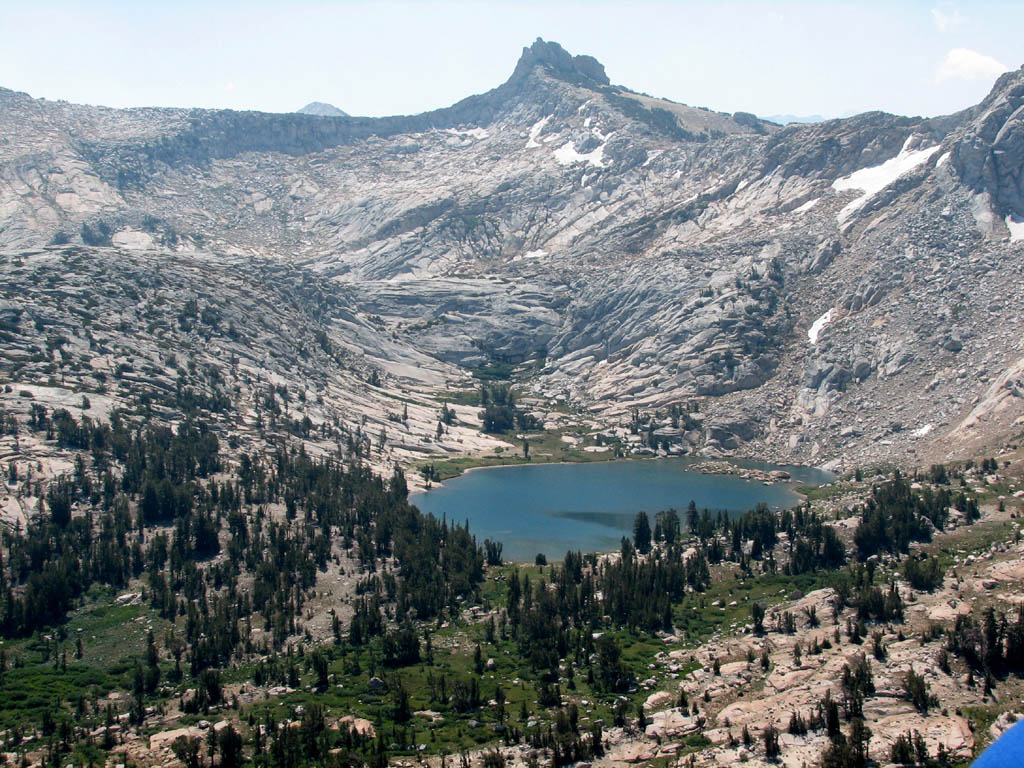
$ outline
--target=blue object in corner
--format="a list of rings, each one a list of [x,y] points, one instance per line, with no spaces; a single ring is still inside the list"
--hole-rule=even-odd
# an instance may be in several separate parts
[[[1019,768],[1024,767],[1024,720],[1020,720],[985,750],[971,766],[971,768]]]

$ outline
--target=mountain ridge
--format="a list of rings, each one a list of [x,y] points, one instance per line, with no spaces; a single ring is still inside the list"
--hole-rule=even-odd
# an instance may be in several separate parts
[[[917,286],[928,285],[940,307],[968,303],[979,328],[995,320],[1016,327],[1007,309],[1018,286],[1011,280],[999,303],[989,280],[974,285],[974,262],[991,263],[993,276],[1011,275],[1021,256],[1011,227],[1020,215],[1020,71],[1004,75],[982,105],[949,116],[925,119],[874,112],[811,125],[771,126],[746,113],[720,113],[645,96],[611,84],[599,63],[540,40],[525,48],[510,78],[493,90],[418,116],[343,118],[209,110],[109,110],[46,102],[3,91],[0,204],[7,211],[0,246],[9,251],[63,248],[175,254],[178,262],[248,258],[286,261],[345,298],[359,331],[349,345],[362,372],[402,370],[395,386],[421,386],[400,359],[431,360],[453,380],[480,365],[544,361],[524,382],[544,401],[562,395],[613,427],[633,408],[658,409],[695,398],[706,402],[708,420],[668,441],[684,451],[752,453],[789,461],[840,462],[945,449],[938,437],[961,422],[989,379],[943,378],[941,371],[964,358],[990,379],[1011,368],[1021,353],[1011,338],[981,346],[965,324],[919,317]],[[875,398],[896,398],[915,424],[923,413],[900,384],[900,376],[934,378],[936,397],[952,403],[927,440],[889,429]],[[946,266],[950,284],[932,287],[913,251]],[[834,313],[817,343],[806,344],[806,330],[829,310]],[[909,335],[879,333],[873,324],[898,321],[916,329]],[[345,335],[328,317],[323,333]],[[856,426],[866,412],[877,427]]]

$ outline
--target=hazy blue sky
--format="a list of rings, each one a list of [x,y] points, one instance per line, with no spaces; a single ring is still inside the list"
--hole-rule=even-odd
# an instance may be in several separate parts
[[[0,0],[0,85],[41,97],[112,106],[191,106],[291,111],[313,100],[330,102],[352,114],[375,115],[417,112],[448,105],[468,95],[493,88],[509,77],[522,48],[539,36],[559,42],[572,53],[588,53],[603,62],[612,81],[650,94],[725,111],[835,115],[877,108],[903,114],[935,115],[955,111],[982,99],[1000,71],[1024,64],[1024,2],[689,2],[332,2],[197,2]]]

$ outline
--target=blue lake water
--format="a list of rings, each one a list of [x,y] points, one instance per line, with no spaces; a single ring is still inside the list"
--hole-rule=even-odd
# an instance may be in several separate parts
[[[762,469],[785,469],[792,474],[794,482],[769,485],[728,475],[707,475],[687,469],[694,460],[676,458],[665,459],[563,464],[535,464],[473,470],[430,490],[413,495],[410,500],[423,511],[456,523],[469,522],[470,529],[480,543],[486,538],[503,542],[503,559],[531,563],[538,552],[552,559],[561,559],[568,550],[609,551],[618,549],[623,535],[631,535],[636,512],[643,510],[653,517],[656,512],[673,507],[682,515],[691,498],[702,509],[742,512],[762,501],[775,509],[796,505],[799,499],[793,489],[796,484],[823,484],[833,479],[829,473],[805,467],[782,467],[748,462],[741,465]]]

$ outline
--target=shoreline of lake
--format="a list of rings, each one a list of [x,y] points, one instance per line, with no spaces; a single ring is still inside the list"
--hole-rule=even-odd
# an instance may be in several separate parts
[[[795,479],[789,471],[786,478],[772,478],[741,474],[746,470],[739,462],[769,465],[769,463],[746,459],[711,458],[692,456],[674,456],[638,455],[570,461],[553,461],[533,462],[529,460],[518,461],[513,463],[484,464],[462,468],[459,474],[448,477],[428,487],[417,488],[410,496],[426,493],[444,487],[446,483],[464,476],[474,471],[537,466],[571,466],[593,464],[610,464],[643,461],[694,461],[694,465],[690,470],[705,475],[725,475],[732,476],[752,482],[760,482],[765,485],[790,484],[800,487],[808,484]],[[808,465],[773,465],[784,471],[788,469],[806,470],[831,475],[830,483],[839,477],[833,472]],[[718,472],[703,468],[713,464],[722,464],[730,470]],[[806,500],[806,496],[794,490],[794,494],[802,500]],[[761,474],[761,470],[754,469],[749,471]],[[827,481],[816,485],[827,485]]]

